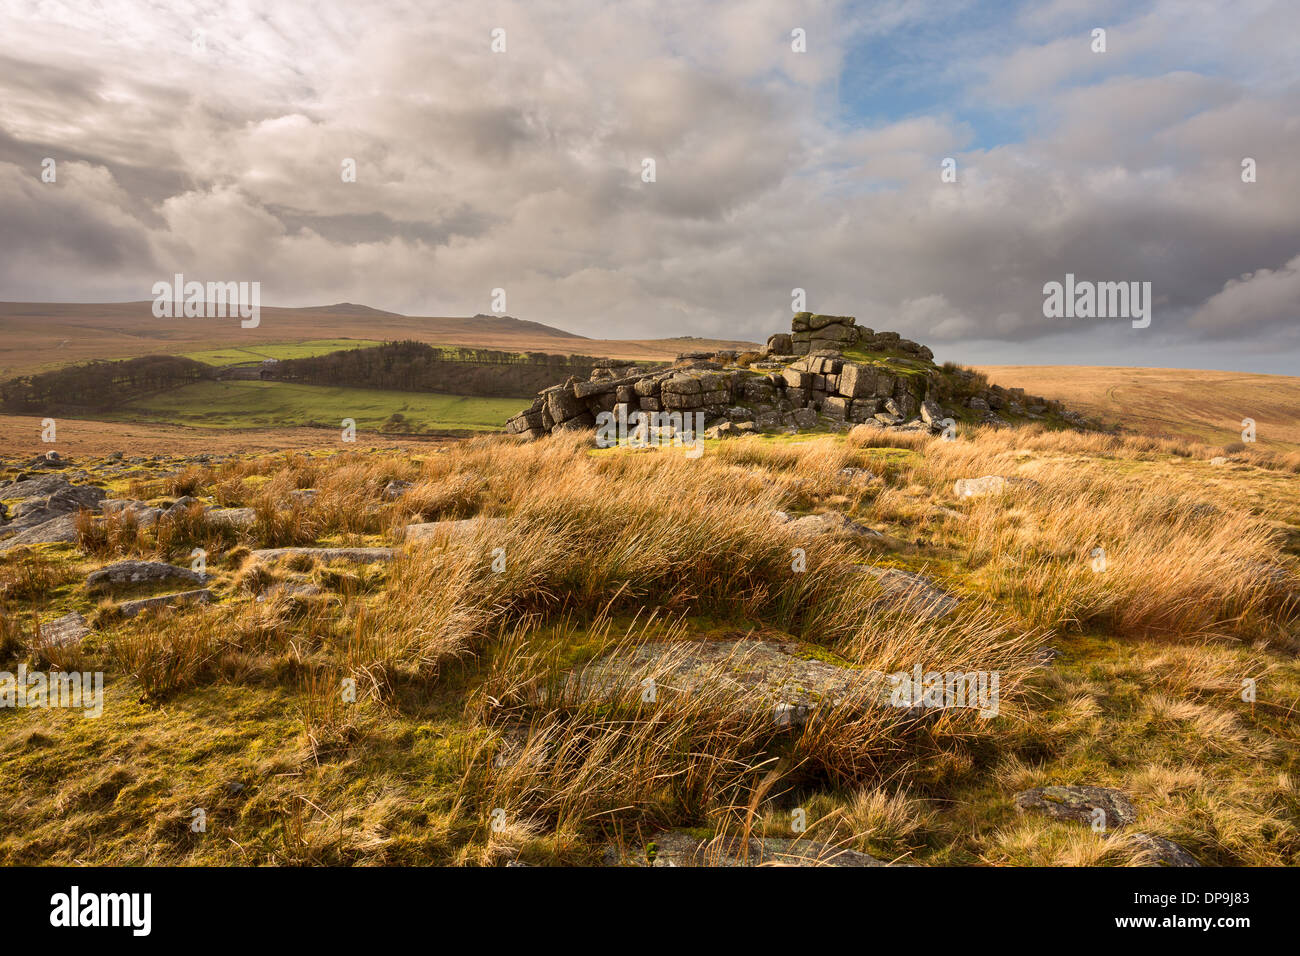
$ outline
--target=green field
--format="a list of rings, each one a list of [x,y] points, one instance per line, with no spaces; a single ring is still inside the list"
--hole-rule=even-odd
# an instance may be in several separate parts
[[[405,423],[388,427],[395,432],[450,430],[501,430],[505,421],[529,402],[530,398],[489,398],[338,387],[325,387],[261,381],[206,381],[132,401],[100,417],[116,421],[146,421],[219,428],[247,428],[309,426],[339,427],[344,418],[352,418],[360,430],[378,430],[396,412],[405,417]]]
[[[231,347],[182,353],[185,357],[216,366],[254,364],[268,358],[280,359],[303,358],[327,354],[336,351],[382,345],[383,341],[375,340],[338,338],[279,343],[261,344],[251,348]]]

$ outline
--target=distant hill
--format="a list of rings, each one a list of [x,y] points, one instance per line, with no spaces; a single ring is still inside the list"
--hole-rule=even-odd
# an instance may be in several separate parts
[[[372,308],[368,306],[345,302],[326,306],[308,307],[308,311],[334,315],[351,315],[362,316],[366,315],[400,317],[400,313],[396,313]]]
[[[403,340],[511,351],[536,351],[644,360],[670,360],[679,352],[701,348],[746,348],[753,343],[687,338],[622,340],[591,339],[536,322],[506,316],[432,317],[405,316],[348,302],[308,308],[262,307],[259,327],[242,329],[237,320],[197,318],[159,319],[152,314],[152,300],[108,304],[0,302],[0,379],[94,359],[121,359],[161,353],[172,354],[211,349],[326,339]]]

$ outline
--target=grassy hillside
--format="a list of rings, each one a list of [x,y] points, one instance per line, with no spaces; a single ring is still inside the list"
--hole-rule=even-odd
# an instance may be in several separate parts
[[[1219,445],[1240,440],[1242,418],[1255,419],[1259,446],[1286,451],[1300,450],[1300,377],[1214,371],[1141,368],[1007,365],[978,367],[996,384],[1020,386],[1050,398],[1059,399],[1088,416],[1124,426],[1143,434],[1185,438]]]
[[[255,364],[267,359],[279,360],[319,356],[339,350],[371,347],[384,344],[380,340],[358,339],[321,339],[298,342],[269,343],[253,347],[234,346],[183,353],[185,357],[216,366]]]
[[[324,387],[260,381],[216,381],[195,384],[126,403],[119,410],[102,414],[107,421],[149,421],[215,428],[243,428],[305,426],[339,427],[340,420],[351,417],[359,430],[377,430],[395,414],[403,415],[410,426],[393,429],[399,431],[426,431],[444,429],[500,430],[505,419],[518,410],[522,398],[484,398],[352,388]]]

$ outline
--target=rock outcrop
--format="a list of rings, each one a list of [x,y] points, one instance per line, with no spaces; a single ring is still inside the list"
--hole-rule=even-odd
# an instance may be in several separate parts
[[[1043,399],[1025,396],[1022,390],[981,385],[973,371],[935,366],[931,349],[892,333],[857,326],[855,318],[804,313],[795,314],[791,332],[773,335],[762,353],[684,352],[671,366],[654,368],[604,360],[586,382],[573,379],[541,391],[529,407],[507,421],[506,431],[531,440],[566,431],[620,426],[621,437],[641,426],[639,437],[653,443],[673,438],[732,437],[764,431],[837,430],[854,425],[941,431],[949,419],[977,417],[990,424],[1007,424],[997,411],[1038,418],[1052,406]]]

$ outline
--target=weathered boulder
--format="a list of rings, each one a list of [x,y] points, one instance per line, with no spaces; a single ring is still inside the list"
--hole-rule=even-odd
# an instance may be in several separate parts
[[[50,543],[72,543],[77,540],[76,519],[75,514],[65,514],[29,527],[19,533],[0,542],[0,552],[27,545]],[[13,524],[6,526],[5,530],[12,528]]]
[[[384,488],[381,493],[381,498],[386,501],[393,501],[403,496],[412,486],[411,482],[399,480],[391,480]],[[540,423],[540,413],[527,413],[530,414],[537,414],[538,422]]]
[[[188,591],[123,602],[116,607],[124,617],[133,617],[144,611],[152,609],[210,603],[215,599],[213,594],[208,588]]]
[[[770,355],[787,355],[792,354],[793,345],[791,336],[787,333],[778,333],[769,337],[767,344],[767,350]]]
[[[1062,786],[1050,786],[1023,791],[1015,795],[1015,807],[1020,812],[1038,812],[1058,820],[1073,821],[1091,825],[1101,820],[1106,830],[1122,828],[1137,820],[1137,811],[1121,790],[1085,785]]]
[[[71,525],[71,520],[53,524],[58,519],[82,510],[98,510],[106,494],[105,490],[92,486],[71,484],[64,476],[50,476],[54,481],[28,480],[0,488],[0,497],[20,499],[12,520],[2,528],[3,533],[17,534],[45,526],[39,533],[47,537],[28,536],[25,543],[37,543],[75,540],[75,530],[70,537],[67,530]]]
[[[797,517],[782,511],[773,511],[772,516],[775,523],[801,536],[816,536],[834,534],[848,534],[863,538],[874,539],[884,538],[882,534],[855,521],[840,512],[829,512]]]
[[[47,645],[63,648],[79,645],[91,631],[84,616],[78,612],[74,611],[44,623],[40,627],[42,641]]]
[[[1140,865],[1175,867],[1199,867],[1203,865],[1187,850],[1173,841],[1161,836],[1140,832],[1127,834],[1128,839],[1138,850],[1135,861]]]
[[[846,707],[855,712],[877,707],[893,708],[893,686],[884,674],[830,663],[810,655],[807,647],[798,643],[756,640],[652,642],[632,649],[620,648],[573,673],[561,693],[566,699],[635,700],[653,683],[656,695],[706,695],[717,700],[720,706],[749,714],[769,714],[778,727],[805,723],[818,708]]]
[[[240,530],[252,527],[256,520],[256,511],[248,506],[239,508],[212,508],[206,512],[206,518],[211,524]]]
[[[189,584],[204,584],[208,576],[188,569],[161,562],[134,560],[127,560],[114,563],[90,573],[86,579],[86,586],[95,589],[170,582]]]
[[[556,387],[546,391],[546,410],[555,424],[561,424],[581,414],[586,410],[584,405],[573,393],[570,388]]]
[[[448,520],[410,524],[405,527],[405,541],[409,543],[424,542],[446,542],[471,536],[478,533],[480,529],[490,530],[505,526],[506,519],[481,516],[462,520]]]
[[[855,565],[855,569],[875,577],[887,594],[892,604],[915,613],[923,620],[930,620],[947,615],[957,607],[959,600],[939,587],[930,579],[922,575],[897,569]]]
[[[51,474],[37,477],[24,479],[0,485],[0,498],[7,499],[23,499],[35,497],[45,497],[58,491],[72,487],[71,482],[62,474]]]

